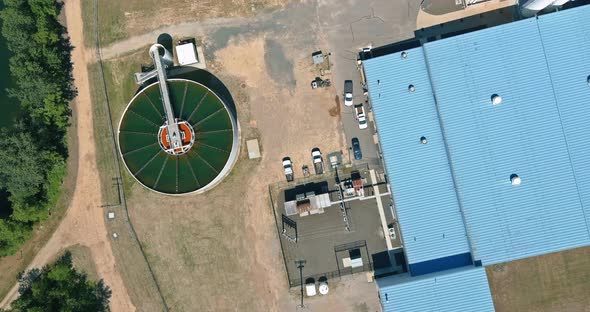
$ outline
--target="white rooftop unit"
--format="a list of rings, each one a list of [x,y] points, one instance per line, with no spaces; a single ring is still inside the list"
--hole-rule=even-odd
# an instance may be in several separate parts
[[[189,65],[194,64],[199,62],[197,56],[197,54],[195,46],[193,43],[189,42],[190,43],[183,43],[185,44],[178,45],[175,47],[177,56],[178,57],[178,61],[180,65]]]

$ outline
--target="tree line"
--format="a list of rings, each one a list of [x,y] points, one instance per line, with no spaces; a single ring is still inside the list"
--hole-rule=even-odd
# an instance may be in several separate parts
[[[10,309],[5,311],[0,308],[0,312],[52,311],[59,312],[63,311],[80,312],[105,312],[110,311],[109,302],[111,291],[102,280],[95,282],[89,279],[85,273],[77,271],[73,265],[72,254],[68,251],[54,263],[39,269],[35,268],[19,276],[19,297],[11,303]]]
[[[69,104],[77,94],[73,85],[72,66],[70,58],[72,48],[65,27],[58,22],[63,3],[53,0],[4,0],[5,7],[0,13],[2,24],[2,35],[6,40],[8,48],[13,54],[9,61],[10,74],[14,87],[7,89],[10,99],[18,102],[21,112],[16,124],[12,128],[0,130],[0,189],[7,193],[10,206],[8,214],[0,219],[0,256],[13,254],[31,236],[33,225],[37,222],[46,219],[50,210],[56,203],[60,193],[60,188],[66,172],[66,161],[68,154],[66,135],[70,123],[71,111]]]

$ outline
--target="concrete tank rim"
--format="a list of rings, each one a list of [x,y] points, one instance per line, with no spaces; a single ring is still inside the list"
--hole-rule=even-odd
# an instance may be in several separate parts
[[[225,101],[220,98],[219,95],[208,87],[201,83],[193,80],[182,78],[170,78],[166,81],[182,81],[199,85],[207,90],[217,98],[224,107],[230,119],[232,126],[232,130],[233,142],[229,157],[224,166],[214,179],[200,188],[193,191],[182,193],[168,193],[159,191],[144,184],[131,172],[123,156],[119,139],[120,137],[120,129],[123,119],[132,103],[135,101],[138,96],[151,87],[158,84],[158,80],[144,87],[131,98],[127,104],[119,120],[116,139],[117,147],[120,156],[127,172],[133,177],[135,181],[148,190],[162,195],[171,196],[181,196],[194,195],[204,193],[221,183],[235,165],[237,161],[240,147],[241,147],[241,129],[237,117],[237,112],[235,112],[236,116],[234,117]]]

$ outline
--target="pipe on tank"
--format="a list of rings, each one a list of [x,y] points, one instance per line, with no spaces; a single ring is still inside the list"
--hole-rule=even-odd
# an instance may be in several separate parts
[[[526,2],[521,6],[521,14],[525,17],[532,17],[538,12],[544,9],[553,4],[557,0],[530,0]]]
[[[169,66],[173,64],[173,57],[171,52],[162,45],[157,43],[153,44],[150,48],[150,53],[158,53],[163,63],[167,66]]]

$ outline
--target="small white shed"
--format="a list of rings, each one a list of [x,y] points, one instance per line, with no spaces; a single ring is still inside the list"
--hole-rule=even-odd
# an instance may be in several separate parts
[[[182,44],[175,46],[177,58],[180,65],[189,65],[194,64],[199,62],[198,59],[196,49],[194,44],[190,42]]]

